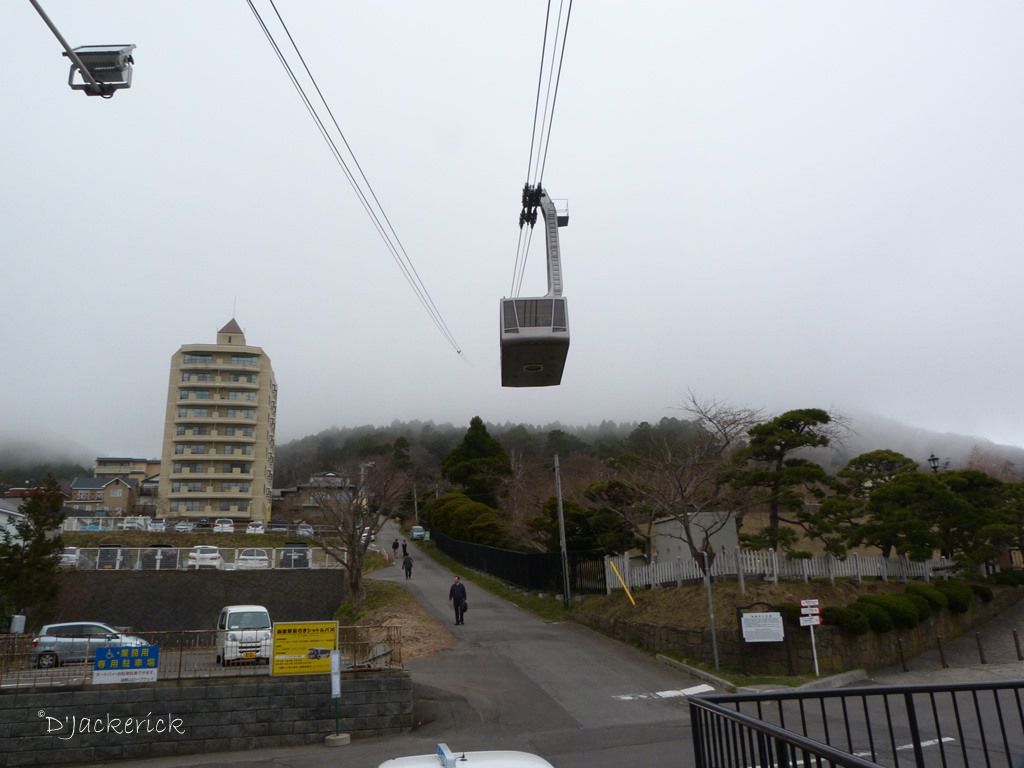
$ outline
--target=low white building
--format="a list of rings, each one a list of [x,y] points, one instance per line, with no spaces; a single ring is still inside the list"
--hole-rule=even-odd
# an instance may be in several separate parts
[[[705,530],[713,531],[710,538],[711,546],[716,553],[725,548],[734,550],[738,545],[738,533],[734,515],[725,513],[702,512],[691,516],[690,526],[695,545],[700,549]],[[685,536],[685,530],[681,522],[675,518],[667,518],[654,522],[654,547],[657,560],[663,562],[681,557],[688,562],[691,558],[690,549]]]
[[[25,515],[19,511],[20,504],[12,500],[4,499],[0,499],[0,528],[12,538],[14,542],[20,543],[21,540],[17,533],[16,526],[17,522],[24,519]]]

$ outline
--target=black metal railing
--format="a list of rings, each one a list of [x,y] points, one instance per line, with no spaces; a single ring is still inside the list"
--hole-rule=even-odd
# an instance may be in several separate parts
[[[764,768],[779,766],[816,765],[967,768],[974,766],[1018,766],[1024,751],[1024,707],[1021,694],[1024,680],[993,683],[862,687],[822,691],[700,696],[690,700],[697,768],[723,768],[758,765]]]
[[[795,768],[799,766],[840,766],[844,768],[878,768],[878,764],[745,714],[730,709],[701,697],[695,697],[690,700],[691,719],[694,735],[695,768]]]
[[[560,593],[562,589],[561,555],[557,553],[522,553],[458,540],[433,531],[431,537],[441,551],[464,565],[494,576],[502,580],[530,590],[547,590]],[[594,593],[604,594],[606,590],[604,561],[601,556],[588,553],[568,553],[570,588],[573,594]]]

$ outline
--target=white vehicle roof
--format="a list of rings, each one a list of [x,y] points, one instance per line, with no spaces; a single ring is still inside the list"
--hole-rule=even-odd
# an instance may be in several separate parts
[[[266,607],[259,605],[231,605],[223,607],[221,611],[242,612],[254,612],[259,611],[264,612],[268,612]]]
[[[439,743],[435,754],[394,758],[381,763],[379,768],[553,768],[550,762],[534,754],[517,751],[486,751],[452,752],[446,744]]]

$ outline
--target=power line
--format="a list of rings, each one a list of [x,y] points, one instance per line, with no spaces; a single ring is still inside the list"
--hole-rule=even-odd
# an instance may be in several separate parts
[[[247,0],[248,5],[301,99],[349,183],[374,225],[395,262],[434,324],[457,353],[461,355],[461,349],[428,291],[364,172],[303,56],[275,4],[270,0],[271,6],[317,92],[376,206],[375,210],[348,165],[323,120],[320,116],[252,0]],[[387,227],[381,221],[382,217]]]

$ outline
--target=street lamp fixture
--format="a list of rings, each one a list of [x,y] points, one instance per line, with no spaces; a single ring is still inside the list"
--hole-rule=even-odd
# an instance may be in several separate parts
[[[938,473],[939,469],[940,459],[933,453],[928,457],[927,462],[934,473]]]
[[[131,84],[132,67],[134,63],[132,52],[136,45],[128,44],[83,46],[72,48],[45,12],[37,0],[28,0],[65,50],[63,54],[71,61],[68,83],[73,90],[81,90],[88,95],[111,98],[117,90],[129,88]]]

